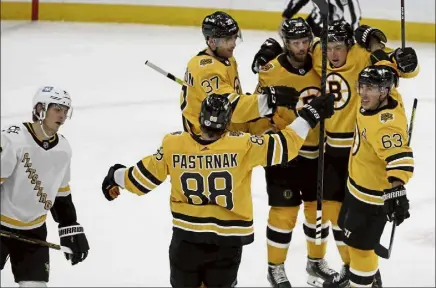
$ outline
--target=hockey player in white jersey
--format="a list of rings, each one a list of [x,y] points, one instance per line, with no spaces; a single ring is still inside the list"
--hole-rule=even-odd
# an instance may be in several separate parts
[[[82,261],[87,257],[89,246],[82,226],[78,223],[69,185],[70,177],[70,166],[72,151],[68,141],[61,135],[56,132],[72,114],[71,100],[69,95],[66,91],[53,87],[46,86],[39,89],[33,99],[32,123],[22,123],[8,127],[1,132],[1,230],[27,237],[45,241],[47,236],[46,219],[48,211],[51,211],[53,218],[59,225],[60,244],[72,250],[73,254],[65,254],[66,258],[74,265]],[[1,251],[0,266],[2,270],[9,256],[15,281],[21,287],[45,287],[49,279],[49,252],[47,247],[2,237],[1,242]]]

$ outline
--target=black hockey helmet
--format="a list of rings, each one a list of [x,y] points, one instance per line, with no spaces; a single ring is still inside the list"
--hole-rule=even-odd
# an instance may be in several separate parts
[[[226,95],[215,94],[211,94],[206,98],[202,101],[200,115],[200,124],[202,128],[213,131],[220,132],[224,132],[230,123],[232,115],[232,108],[231,104]]]
[[[373,65],[364,68],[359,74],[358,81],[359,85],[362,84],[366,84],[373,85],[377,86],[381,88],[386,88],[390,89],[394,86],[396,87],[398,84],[398,76],[396,72],[392,67],[384,65]]]
[[[281,37],[285,40],[301,39],[302,38],[309,37],[310,41],[314,40],[313,39],[313,36],[311,27],[309,25],[302,17],[297,17],[299,18],[293,18],[284,20],[281,25],[280,30]]]
[[[352,28],[351,25],[344,20],[343,19],[341,20],[335,20],[331,22],[328,26],[328,42],[344,42],[347,47],[351,47],[354,43],[354,33]]]
[[[240,37],[240,31],[239,27],[237,23],[231,16],[224,12],[220,11],[217,11],[212,14],[206,16],[203,21],[202,26],[202,32],[206,40],[210,38],[219,38],[230,37],[239,34],[238,36]]]

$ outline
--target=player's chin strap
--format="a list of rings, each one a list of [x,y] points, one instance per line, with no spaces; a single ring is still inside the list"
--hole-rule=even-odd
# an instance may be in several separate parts
[[[217,47],[216,46],[215,50],[211,48],[207,40],[206,43],[208,47],[212,52],[215,57],[219,59],[222,59],[227,60],[228,58],[223,57],[219,55],[218,55],[217,51]],[[216,44],[215,40],[213,40],[215,43]]]
[[[377,106],[374,110],[375,110],[379,109],[381,104],[389,97],[391,89],[390,88],[384,88],[389,90],[388,91],[384,99],[382,100],[380,100],[381,96],[380,94],[379,99],[378,101],[379,103]],[[381,94],[381,91],[380,92]]]
[[[42,132],[47,139],[49,139],[53,137],[55,135],[51,135],[51,136],[46,133],[43,127],[43,121],[45,118],[45,111],[42,110],[39,114],[39,116],[34,110],[34,115],[38,118],[41,129]]]

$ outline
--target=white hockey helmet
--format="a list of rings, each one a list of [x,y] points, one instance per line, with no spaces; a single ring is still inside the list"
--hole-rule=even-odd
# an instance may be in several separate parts
[[[56,87],[50,86],[44,86],[39,88],[36,93],[33,99],[33,114],[40,120],[44,120],[47,109],[50,104],[55,104],[66,107],[68,108],[67,117],[71,119],[73,109],[71,103],[71,98],[68,92],[62,89]],[[36,111],[36,106],[39,102],[43,105],[43,109],[39,115]]]

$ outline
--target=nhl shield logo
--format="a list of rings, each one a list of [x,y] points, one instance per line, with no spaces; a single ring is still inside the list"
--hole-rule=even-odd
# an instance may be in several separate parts
[[[43,148],[46,149],[49,147],[49,143],[46,141],[44,141],[43,144]]]

